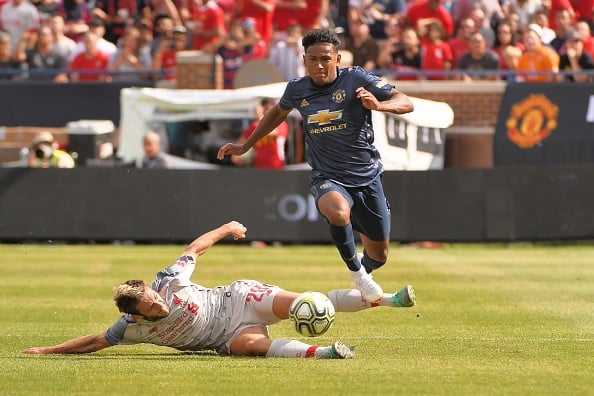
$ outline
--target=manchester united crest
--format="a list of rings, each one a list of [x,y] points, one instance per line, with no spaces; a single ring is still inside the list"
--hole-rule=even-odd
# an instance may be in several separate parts
[[[332,96],[332,100],[336,103],[340,103],[344,101],[346,96],[346,94],[345,90],[341,89],[339,89],[335,91]]]
[[[543,94],[532,94],[522,101],[512,106],[510,115],[506,122],[508,138],[518,146],[522,148],[530,148],[546,138],[557,126],[557,122],[559,107],[554,104]]]

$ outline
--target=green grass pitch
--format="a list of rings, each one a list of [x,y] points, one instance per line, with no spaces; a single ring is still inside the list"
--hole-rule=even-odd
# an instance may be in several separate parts
[[[182,250],[183,246],[68,245],[0,244],[0,395],[133,395],[150,394],[189,395],[417,395],[594,395],[594,244],[565,245],[503,244],[447,244],[433,250],[393,244],[388,264],[374,276],[386,291],[394,291],[408,283],[415,285],[418,306],[407,309],[377,308],[357,313],[338,313],[333,328],[320,338],[307,339],[295,332],[287,321],[271,327],[271,337],[290,337],[324,345],[337,338],[356,347],[357,356],[350,360],[285,359],[220,357],[212,353],[184,354],[169,348],[148,345],[116,346],[90,355],[55,355],[33,356],[20,353],[28,347],[53,344],[81,335],[105,331],[119,316],[111,298],[112,287],[126,279],[152,280],[156,271],[171,263]],[[288,246],[257,248],[238,243],[218,244],[200,258],[192,280],[206,286],[225,284],[237,279],[253,278],[296,291],[323,291],[350,286],[350,278],[334,246]]]

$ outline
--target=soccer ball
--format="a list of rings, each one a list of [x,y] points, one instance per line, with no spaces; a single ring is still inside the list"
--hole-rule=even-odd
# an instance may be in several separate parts
[[[335,309],[329,298],[324,294],[317,292],[308,291],[301,294],[293,301],[289,309],[289,318],[296,330],[304,336],[313,337],[320,336],[329,330],[333,324],[335,315]]]

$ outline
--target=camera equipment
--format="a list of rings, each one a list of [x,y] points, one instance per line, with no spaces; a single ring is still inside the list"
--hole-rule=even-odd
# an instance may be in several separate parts
[[[53,152],[53,150],[51,146],[47,144],[40,144],[35,147],[35,155],[38,159],[43,160],[48,160],[51,156]]]

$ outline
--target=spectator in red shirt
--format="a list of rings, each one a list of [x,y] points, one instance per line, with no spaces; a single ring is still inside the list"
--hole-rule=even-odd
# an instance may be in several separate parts
[[[162,79],[170,81],[177,81],[176,67],[177,65],[176,54],[177,52],[185,50],[187,45],[187,30],[182,26],[176,26],[173,29],[171,38],[167,39],[161,41],[153,56],[153,69],[162,71]]]
[[[450,78],[447,75],[436,72],[441,70],[448,71],[452,69],[452,62],[453,58],[451,50],[449,46],[443,39],[444,31],[442,25],[438,22],[432,22],[427,25],[427,35],[421,39],[421,69],[427,72],[427,79],[432,80],[445,80]]]
[[[109,55],[101,51],[97,48],[97,44],[99,37],[92,32],[88,32],[83,36],[83,40],[85,47],[85,51],[75,56],[70,63],[69,68],[71,69],[70,80],[75,82],[78,81],[107,81],[108,80],[106,73],[100,71],[106,71],[109,60]],[[94,73],[80,73],[83,71],[97,71]]]
[[[214,0],[191,0],[188,11],[189,15],[186,21],[186,25],[191,34],[193,39],[192,44],[194,49],[209,53],[214,52],[221,42],[226,33],[224,12],[217,4]]]
[[[442,28],[444,31],[444,38],[451,36],[454,32],[454,25],[452,17],[449,11],[440,3],[444,0],[417,0],[409,6],[405,16],[407,23],[416,28],[420,32],[424,31],[427,24],[437,21],[441,22]]]
[[[253,148],[253,157],[247,156],[232,156],[231,161],[237,165],[246,165],[250,163],[254,168],[267,169],[282,169],[285,165],[285,145],[288,134],[288,122],[282,121],[272,132],[256,142]],[[240,144],[246,141],[251,135],[259,124],[261,119],[252,122],[242,134],[238,143]],[[275,105],[274,100],[270,98],[263,98],[260,103],[261,108],[258,112],[262,115]]]
[[[581,20],[592,21],[594,17],[593,13],[594,7],[594,0],[570,0],[572,4],[575,11],[576,20]]]
[[[570,12],[572,21],[575,19],[575,12],[572,5],[570,0],[542,0],[541,9],[548,14],[549,26],[552,30],[556,30],[556,19],[555,17],[559,9],[566,9]]]
[[[303,27],[305,31],[313,29],[318,29],[322,27],[324,22],[324,18],[328,15],[329,9],[329,0],[306,0],[307,5],[306,9],[302,10],[297,13],[297,17],[299,24]]]
[[[447,41],[451,49],[453,58],[453,68],[456,68],[460,57],[470,49],[470,39],[471,35],[476,29],[476,25],[474,20],[469,17],[464,17],[460,22],[457,32],[456,36],[451,38]]]
[[[236,4],[237,8],[236,11],[236,15],[239,15],[242,21],[248,18],[254,18],[256,25],[256,29],[260,35],[261,38],[266,42],[270,42],[273,37],[273,21],[274,11],[278,0],[239,0]]]
[[[275,30],[275,34],[283,34],[287,29],[291,21],[297,22],[296,18],[301,11],[307,9],[307,4],[306,0],[279,0],[275,8],[273,16],[273,23]]]

